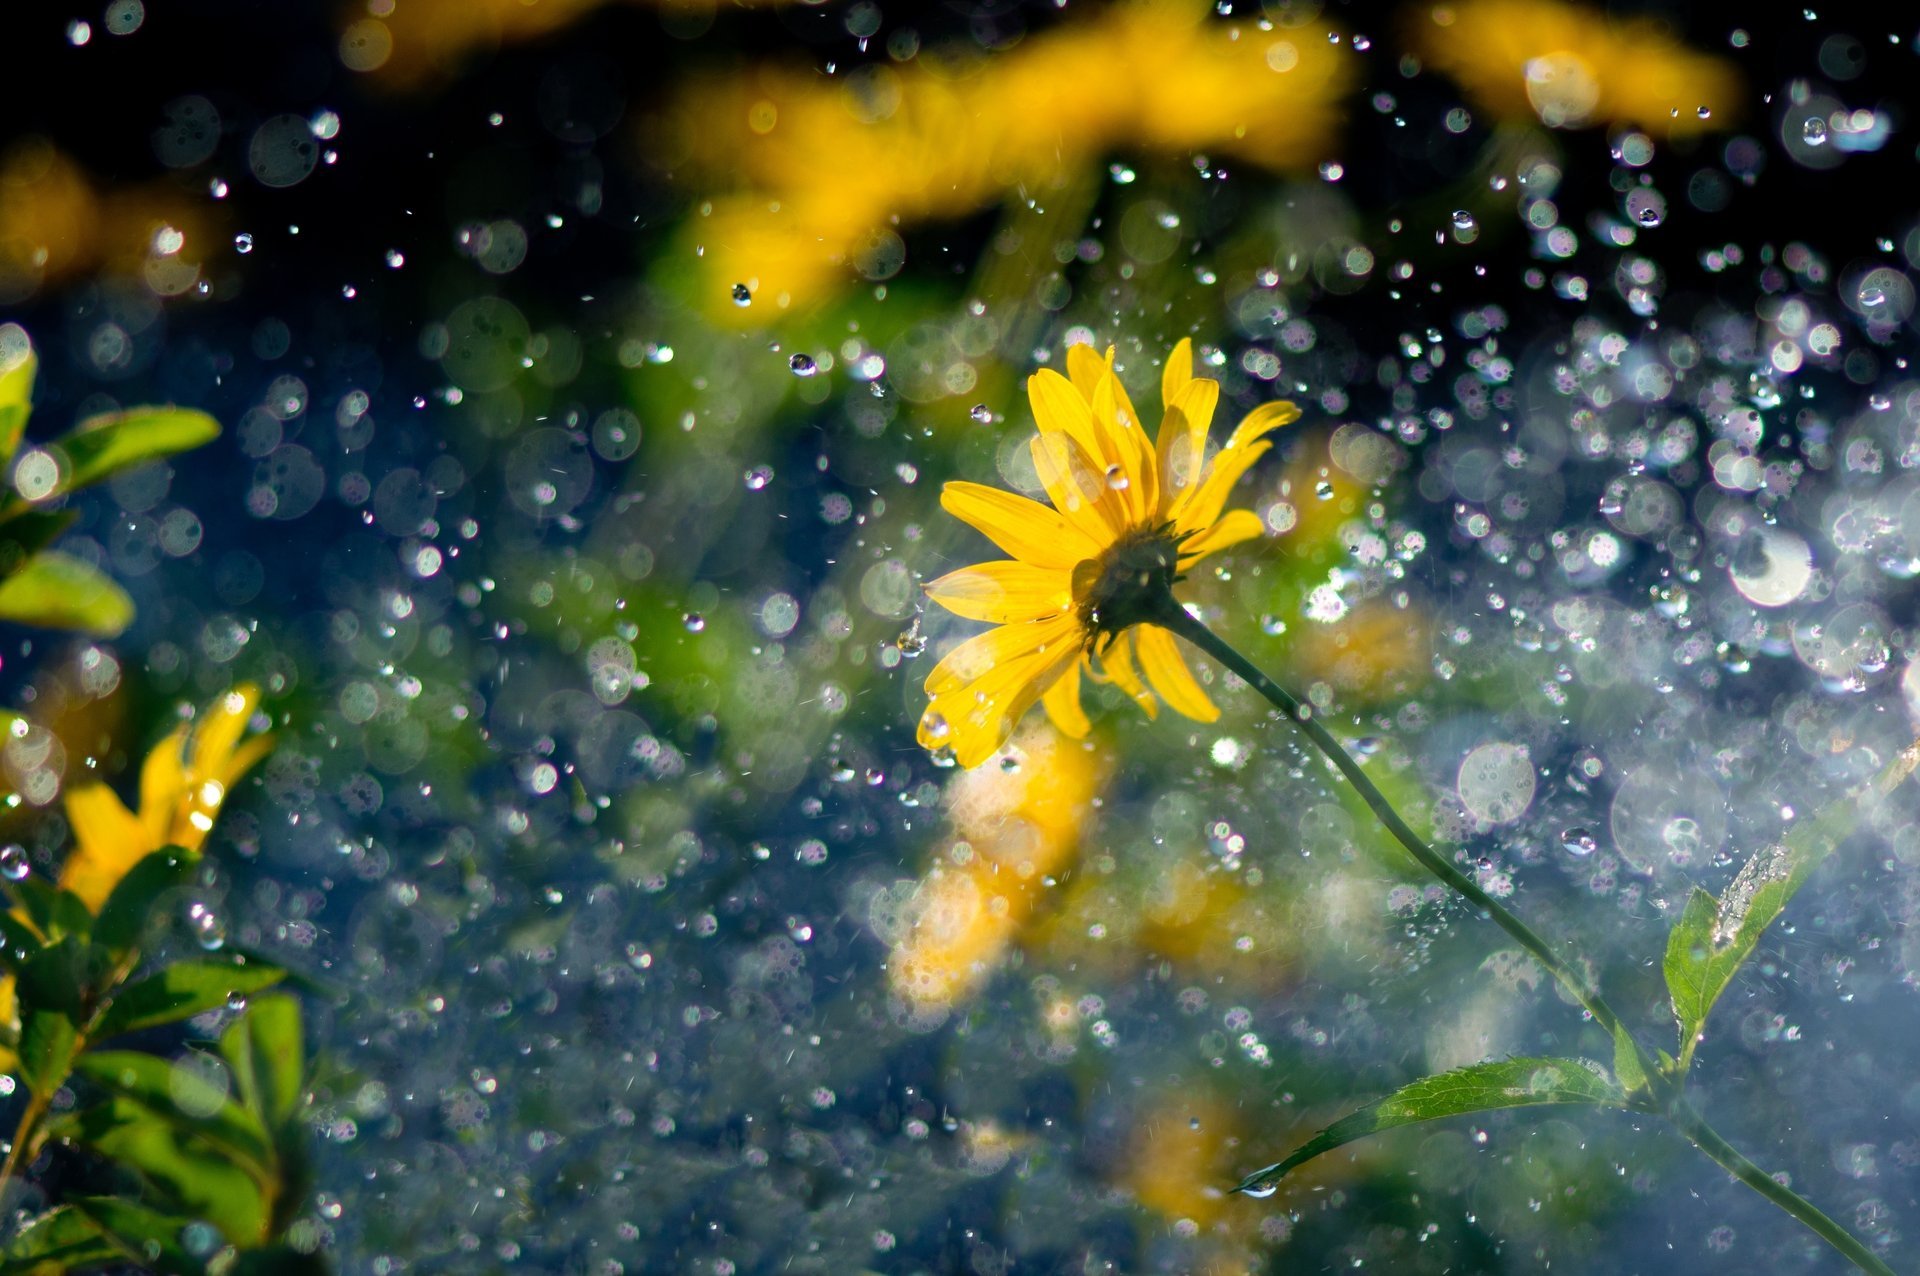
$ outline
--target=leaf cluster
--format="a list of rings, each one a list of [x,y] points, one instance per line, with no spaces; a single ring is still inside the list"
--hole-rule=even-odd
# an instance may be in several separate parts
[[[0,1245],[0,1276],[135,1266],[163,1273],[323,1270],[317,1257],[287,1243],[310,1186],[305,1120],[309,1091],[298,1002],[285,993],[254,996],[288,977],[283,969],[227,951],[143,968],[141,942],[190,881],[195,857],[171,846],[145,857],[118,883],[96,916],[72,893],[35,878],[9,884],[14,910],[0,917],[0,966],[13,978],[18,1010],[17,1067],[29,1093],[0,1182],[0,1192],[51,1144],[99,1160],[123,1188],[110,1194],[70,1196],[22,1225]],[[170,1060],[126,1041],[130,1035],[242,1003],[247,1007],[210,1043]]]

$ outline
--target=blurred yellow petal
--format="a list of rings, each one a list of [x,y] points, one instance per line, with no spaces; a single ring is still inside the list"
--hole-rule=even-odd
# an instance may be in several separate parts
[[[1218,719],[1219,711],[1190,671],[1178,649],[1175,639],[1169,631],[1150,625],[1140,625],[1135,632],[1141,666],[1157,692],[1177,712],[1196,721],[1211,722]]]
[[[940,503],[950,513],[975,528],[1015,558],[1037,566],[1070,570],[1078,563],[1099,554],[1100,546],[1056,511],[1027,498],[979,484],[956,480],[943,486]]]
[[[1120,688],[1151,718],[1157,718],[1158,704],[1143,684],[1132,660],[1132,630],[1119,634],[1100,656],[1100,681],[1109,681]]]
[[[59,885],[76,895],[96,912],[126,872],[159,845],[140,818],[131,813],[107,785],[95,782],[68,789],[64,807],[77,844],[60,873]]]
[[[927,594],[942,606],[962,617],[1001,624],[1048,618],[1072,609],[1070,575],[1015,561],[986,562],[956,571],[926,585]]]
[[[1161,389],[1162,393],[1163,411],[1172,407],[1181,390],[1192,380],[1193,372],[1192,343],[1190,338],[1184,338],[1176,344],[1168,356],[1163,367]]]
[[[140,818],[147,831],[151,845],[157,847],[166,842],[172,829],[174,813],[187,789],[188,780],[185,762],[188,728],[183,725],[170,732],[149,752],[142,766],[140,781]]]
[[[1085,657],[1070,664],[1065,672],[1043,695],[1043,704],[1048,717],[1063,734],[1075,739],[1082,739],[1090,732],[1090,724],[1081,702],[1080,685],[1080,669]]]

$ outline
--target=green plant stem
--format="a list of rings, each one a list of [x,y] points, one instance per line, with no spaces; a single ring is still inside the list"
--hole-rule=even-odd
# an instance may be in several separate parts
[[[1155,620],[1191,643],[1253,686],[1295,723],[1353,786],[1384,827],[1418,863],[1493,920],[1543,966],[1611,1036],[1631,1039],[1616,1013],[1587,981],[1536,933],[1412,829],[1347,750],[1302,703],[1169,597]],[[1656,1075],[1657,1065],[1640,1051],[1643,1069],[1649,1077]]]
[[[1541,937],[1423,839],[1406,822],[1353,757],[1297,697],[1285,690],[1168,595],[1155,610],[1153,621],[1184,638],[1244,680],[1297,725],[1357,791],[1382,824],[1417,862],[1488,916],[1533,956],[1617,1042],[1630,1042],[1651,1090],[1643,1109],[1660,1114],[1700,1150],[1743,1183],[1804,1224],[1863,1271],[1879,1276],[1895,1276],[1889,1266],[1815,1205],[1774,1179],[1720,1136],[1680,1094],[1678,1083],[1645,1054],[1608,1004]]]
[[[1664,1114],[1698,1149],[1738,1179],[1817,1234],[1861,1270],[1877,1276],[1895,1276],[1894,1270],[1858,1239],[1805,1198],[1776,1180],[1726,1141],[1688,1104],[1680,1100],[1668,1106]]]
[[[38,1124],[50,1107],[52,1094],[34,1091],[29,1097],[3,1164],[0,1164],[0,1195],[4,1195],[5,1188],[12,1183],[25,1162],[26,1150],[35,1137]]]

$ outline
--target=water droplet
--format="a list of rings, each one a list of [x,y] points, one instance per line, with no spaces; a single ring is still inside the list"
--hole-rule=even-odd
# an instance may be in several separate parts
[[[1471,212],[1463,209],[1455,211],[1452,215],[1452,224],[1455,229],[1461,231],[1469,231],[1475,228],[1476,222]]]
[[[1278,1181],[1260,1181],[1241,1186],[1237,1189],[1239,1193],[1254,1199],[1264,1199],[1272,1196],[1278,1191]]]
[[[247,254],[252,251],[254,243],[253,234],[246,232],[241,232],[235,236],[234,243],[236,253]]]
[[[747,469],[743,476],[744,486],[751,491],[759,491],[764,489],[773,481],[775,471],[771,465],[761,464]]]
[[[189,928],[200,947],[207,951],[216,951],[224,947],[226,936],[224,924],[210,905],[196,901],[189,906],[187,917]]]
[[[1828,141],[1828,126],[1824,120],[1817,117],[1806,119],[1803,125],[1802,132],[1803,139],[1808,146],[1823,146]]]
[[[1565,829],[1561,834],[1561,844],[1568,853],[1578,858],[1584,858],[1594,853],[1598,848],[1598,841],[1589,830],[1583,827],[1576,826]]]
[[[986,403],[977,403],[969,410],[969,417],[974,423],[983,425],[991,423],[994,416]]]
[[[1130,480],[1122,467],[1116,463],[1107,467],[1106,474],[1106,483],[1109,488],[1117,491],[1126,490],[1130,485]]]
[[[25,879],[31,871],[29,855],[24,846],[10,843],[0,848],[0,875],[11,881],[20,881]]]
[[[688,612],[683,615],[683,626],[688,632],[697,634],[704,631],[707,622],[699,612]]]
[[[751,304],[752,296],[751,291],[744,282],[734,284],[731,290],[731,298],[736,306],[746,307]]]
[[[789,358],[788,365],[794,375],[805,378],[813,376],[818,370],[816,362],[809,356],[803,353],[795,353]]]

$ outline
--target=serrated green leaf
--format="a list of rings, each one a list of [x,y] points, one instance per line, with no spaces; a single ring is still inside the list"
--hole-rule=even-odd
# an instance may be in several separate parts
[[[139,1051],[93,1051],[77,1060],[72,1071],[187,1133],[195,1136],[221,1151],[264,1184],[270,1178],[271,1156],[267,1134],[259,1119],[191,1068],[182,1068],[171,1061]]]
[[[241,1018],[230,1024],[220,1038],[219,1049],[232,1068],[242,1098],[270,1129],[283,1130],[290,1126],[300,1110],[305,1090],[305,1066],[298,1001],[291,996],[276,995],[256,999]]]
[[[94,1026],[93,1038],[102,1040],[120,1034],[186,1019],[225,1004],[232,994],[249,994],[279,982],[286,972],[272,966],[206,961],[187,961],[168,966],[149,977],[122,989]]]
[[[1700,1033],[1711,1010],[1759,942],[1762,935],[1824,859],[1920,764],[1920,742],[1915,742],[1860,790],[1827,804],[1817,815],[1796,826],[1783,842],[1759,849],[1743,866],[1720,899],[1696,887],[1670,933],[1664,961],[1664,974],[1679,1029],[1680,1071],[1690,1066]]]
[[[168,846],[149,854],[134,865],[116,885],[102,906],[93,928],[93,939],[118,957],[137,944],[153,915],[156,902],[189,879],[198,857],[178,847]]]
[[[118,636],[131,622],[135,609],[131,598],[121,586],[86,561],[48,549],[33,556],[23,566],[0,583],[0,620],[40,627],[78,631],[102,637]]]
[[[166,1214],[118,1197],[81,1197],[74,1201],[74,1208],[89,1218],[101,1233],[112,1238],[120,1251],[145,1267],[168,1276],[198,1276],[205,1271],[205,1265],[186,1251],[181,1236],[195,1220]]]
[[[1486,1062],[1419,1079],[1333,1123],[1283,1160],[1251,1174],[1233,1190],[1255,1196],[1271,1195],[1285,1175],[1305,1162],[1365,1136],[1404,1125],[1471,1113],[1530,1106],[1576,1104],[1624,1108],[1630,1105],[1629,1095],[1593,1067],[1573,1059],[1535,1057]]]
[[[0,1276],[31,1276],[50,1271],[64,1271],[119,1258],[122,1252],[105,1238],[95,1221],[73,1207],[62,1205],[30,1221],[7,1241],[0,1253]]]
[[[96,483],[125,469],[209,443],[220,435],[220,424],[205,412],[170,406],[143,406],[88,418],[67,434],[44,446],[59,464],[60,478],[51,495],[63,494]]]
[[[214,1224],[233,1243],[244,1246],[265,1240],[266,1210],[260,1187],[248,1172],[231,1161],[217,1148],[163,1120],[139,1104],[118,1097],[87,1109],[63,1127],[75,1140],[137,1172],[167,1209]]]

